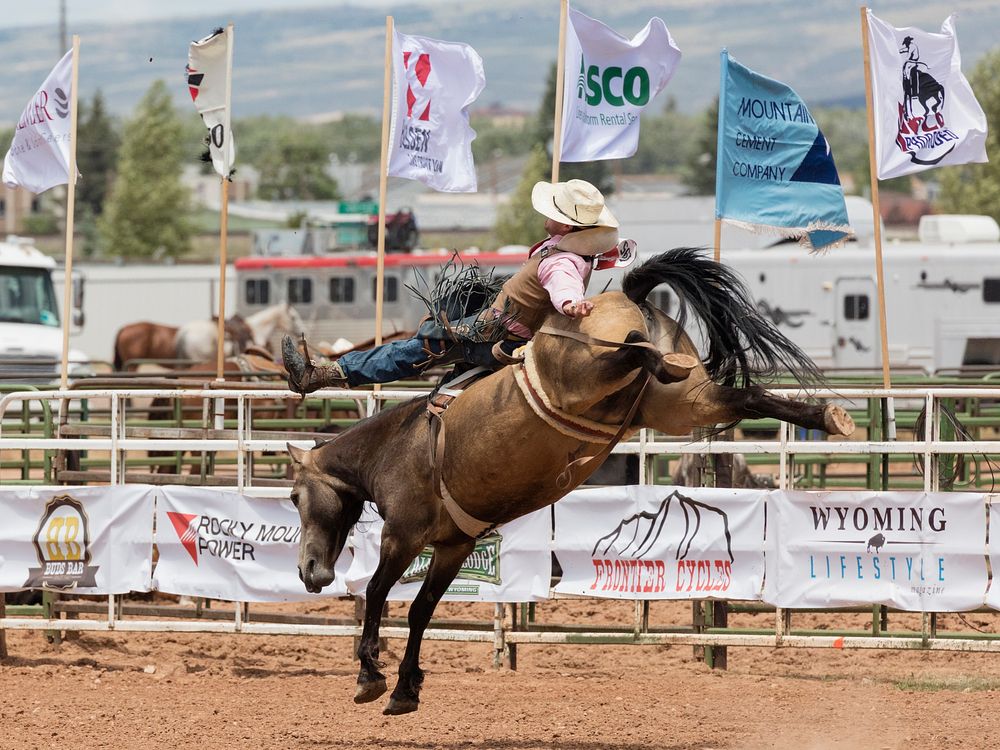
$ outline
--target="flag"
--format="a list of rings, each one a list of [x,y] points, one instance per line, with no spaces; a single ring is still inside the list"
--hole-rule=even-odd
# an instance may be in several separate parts
[[[235,144],[231,129],[230,99],[233,38],[233,26],[216,29],[211,35],[190,44],[186,72],[189,91],[196,108],[209,132],[208,138],[209,152],[214,169],[222,178],[229,178],[233,170],[235,158]]]
[[[663,21],[656,16],[629,41],[603,23],[570,8],[568,12],[564,62],[563,113],[560,162],[573,162],[627,158],[637,151],[641,112],[668,83],[682,56]]]
[[[952,15],[945,20],[939,33],[929,33],[913,27],[895,28],[868,12],[869,39],[877,169],[877,178],[885,179],[913,173],[939,166],[987,161],[986,149],[987,125],[986,117],[961,70],[961,60]]]
[[[11,188],[22,187],[33,193],[41,193],[57,185],[67,184],[71,157],[71,111],[72,51],[68,51],[52,70],[23,112],[17,124],[11,146],[4,159],[3,182]]]
[[[476,51],[469,45],[404,34],[394,31],[392,55],[394,86],[390,131],[388,175],[417,180],[436,190],[448,192],[476,192],[477,181],[471,146],[476,134],[469,124],[468,108],[486,86],[482,60]]]
[[[716,183],[716,217],[751,231],[772,231],[784,237],[794,238],[813,251],[842,245],[853,233],[849,226],[844,196],[830,147],[800,97],[787,85],[760,75],[738,63],[723,49],[721,57],[721,72]]]

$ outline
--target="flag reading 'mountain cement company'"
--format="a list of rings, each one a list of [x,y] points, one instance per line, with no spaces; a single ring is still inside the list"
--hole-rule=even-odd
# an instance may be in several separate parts
[[[235,144],[231,129],[231,115],[229,101],[233,30],[230,26],[225,29],[218,29],[208,36],[190,44],[188,64],[186,70],[189,91],[196,108],[209,131],[208,142],[210,156],[215,170],[222,178],[228,178],[232,172],[235,159]]]
[[[55,66],[23,112],[17,124],[11,146],[4,160],[3,181],[10,188],[22,187],[36,194],[68,182],[71,142],[71,110],[72,50]]]
[[[476,192],[477,181],[471,146],[476,134],[469,124],[468,108],[486,86],[482,61],[477,52],[469,45],[404,34],[394,31],[392,56],[394,72],[394,91],[390,132],[388,175],[417,180],[436,190],[448,192]]]
[[[560,161],[571,162],[627,158],[637,152],[640,113],[667,84],[681,58],[681,54],[663,21],[655,16],[629,41],[603,23],[569,8],[564,63],[563,117]]]
[[[716,188],[716,217],[751,231],[769,231],[792,238],[814,251],[842,245],[853,233],[849,226],[844,196],[829,145],[800,97],[787,85],[755,73],[734,60],[722,50]]]
[[[869,9],[868,19],[878,179],[887,179],[940,166],[987,161],[986,149],[987,125],[986,117],[961,70],[961,60],[952,15],[945,20],[939,33],[929,33],[913,27],[895,28],[874,16]]]

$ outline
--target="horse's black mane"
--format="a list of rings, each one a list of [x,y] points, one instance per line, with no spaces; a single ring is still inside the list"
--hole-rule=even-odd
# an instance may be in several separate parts
[[[641,305],[654,288],[665,283],[671,287],[679,299],[678,309],[673,316],[681,328],[685,326],[690,306],[703,324],[708,341],[708,350],[704,363],[710,377],[718,382],[748,386],[756,379],[771,378],[786,372],[792,374],[801,384],[814,386],[823,382],[823,378],[813,362],[801,349],[761,315],[749,291],[740,276],[730,268],[708,259],[703,248],[676,248],[651,258],[628,273],[622,281],[622,290],[631,301]]]

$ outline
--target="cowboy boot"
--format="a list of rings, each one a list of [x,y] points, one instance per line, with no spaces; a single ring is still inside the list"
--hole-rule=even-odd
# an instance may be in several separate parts
[[[349,387],[345,373],[339,364],[335,362],[327,364],[316,365],[300,353],[291,337],[286,335],[282,339],[282,356],[283,364],[288,374],[288,385],[290,390],[303,396],[324,387]]]

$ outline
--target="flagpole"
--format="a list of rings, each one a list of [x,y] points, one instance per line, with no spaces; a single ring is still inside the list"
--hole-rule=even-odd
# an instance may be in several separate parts
[[[861,18],[866,100],[869,142],[869,160],[871,192],[873,215],[877,284],[879,303],[880,329],[882,360],[883,386],[888,389],[891,385],[887,337],[886,307],[885,302],[879,195],[875,138],[875,129],[871,75],[869,32],[867,13],[868,9],[864,6],[860,8]]]
[[[74,223],[75,209],[75,186],[77,170],[77,131],[78,109],[78,79],[80,35],[73,35],[72,40],[71,106],[70,117],[70,156],[67,186],[64,285],[63,316],[63,331],[60,388],[67,388],[68,378],[69,330],[70,326],[73,279],[72,272]]]
[[[721,242],[722,218],[719,204],[722,186],[722,158],[724,142],[724,118],[726,99],[726,91],[728,52],[724,47],[720,53],[720,77],[717,124],[716,182],[715,191],[714,257],[717,263],[721,262]]]
[[[877,287],[879,307],[883,386],[886,390],[891,389],[891,379],[887,335],[887,327],[882,248],[881,243],[881,229],[875,136],[875,126],[872,87],[868,11],[867,6],[860,7],[869,145],[869,162],[875,248]],[[884,439],[891,441],[896,440],[896,427],[894,399],[887,396],[883,402],[882,422]],[[889,470],[888,455],[882,457],[882,490],[888,490]]]
[[[565,55],[566,33],[568,10],[568,0],[560,0],[560,23],[558,47],[554,118],[551,176],[551,182],[555,183],[559,181],[561,151],[563,110],[565,67]]]
[[[376,282],[376,320],[375,345],[381,345],[383,336],[384,268],[385,256],[386,222],[387,175],[388,148],[391,114],[393,29],[394,25],[393,16],[386,16],[382,122],[380,156],[377,251]],[[379,391],[377,383],[374,390]]]
[[[217,334],[216,380],[220,381],[224,380],[225,311],[226,292],[228,223],[229,184],[228,175],[220,177],[220,244],[219,267],[219,290]],[[231,89],[234,36],[234,26],[231,22],[226,28],[227,42],[225,113],[223,155],[227,154],[231,136]]]

